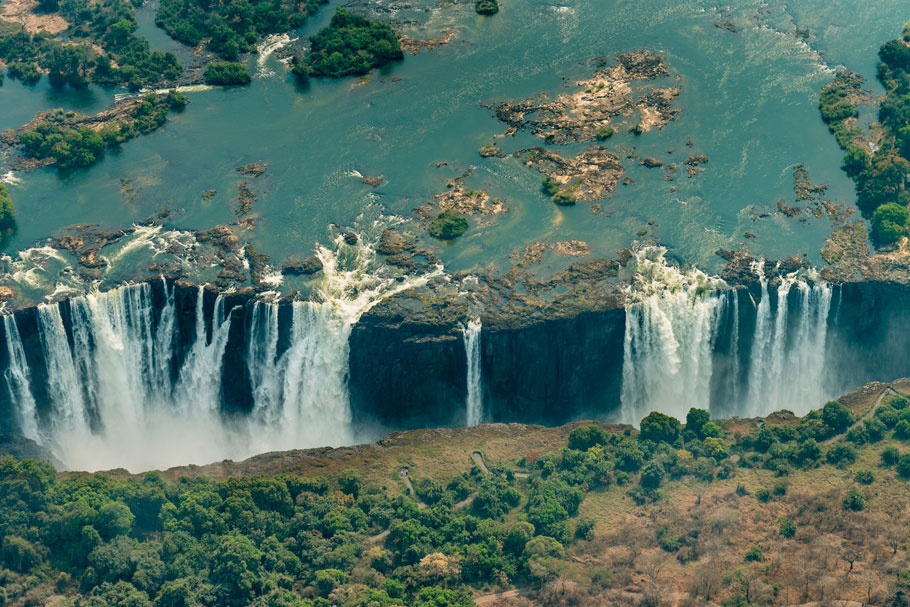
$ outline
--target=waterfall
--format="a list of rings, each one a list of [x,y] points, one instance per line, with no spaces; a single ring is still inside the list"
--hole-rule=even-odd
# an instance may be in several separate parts
[[[682,419],[690,407],[708,408],[710,401],[710,382],[713,366],[712,355],[724,299],[714,292],[724,283],[696,270],[685,274],[669,266],[664,259],[665,249],[649,248],[637,252],[633,261],[635,276],[627,297],[620,416],[624,423],[637,424],[648,412],[657,410]]]
[[[241,459],[262,451],[352,444],[355,436],[347,384],[350,333],[360,317],[384,298],[421,285],[442,273],[441,266],[410,276],[382,263],[374,248],[390,219],[379,217],[353,238],[339,232],[329,246],[316,249],[323,264],[323,275],[312,300],[284,304],[258,300],[227,310],[224,296],[217,296],[208,314],[205,289],[197,288],[192,320],[175,303],[175,288],[162,281],[160,287],[145,283],[77,296],[65,303],[40,305],[35,311],[39,341],[23,345],[14,316],[3,316],[9,360],[4,376],[22,434],[44,446],[69,468],[94,470],[119,466],[135,471],[192,463],[203,464],[227,458]],[[36,402],[33,381],[39,376],[46,385],[47,402]],[[248,415],[223,407],[226,402],[252,403]],[[248,321],[243,332],[231,330],[238,317]],[[42,361],[42,370],[30,369],[27,360]],[[249,394],[226,393],[249,385]],[[224,377],[230,359],[230,370],[244,377]],[[237,367],[236,353],[242,353],[241,367]]]
[[[481,380],[480,355],[480,339],[482,326],[481,319],[477,317],[470,320],[462,327],[467,366],[466,425],[470,427],[482,424],[483,416],[483,406]]]
[[[721,279],[710,279],[696,270],[685,273],[666,265],[661,250],[647,249],[637,253],[632,263],[635,274],[627,297],[620,418],[625,423],[636,424],[651,411],[660,411],[682,420],[690,408],[713,409],[742,416],[761,416],[784,408],[802,415],[833,397],[826,362],[827,330],[833,287],[812,277],[794,273],[779,277],[776,289],[770,289],[762,260],[752,266],[759,280],[760,299],[755,306],[750,353],[745,361],[739,355],[741,335],[739,297],[735,291],[724,290]],[[713,382],[716,355],[730,358],[723,375]],[[715,352],[716,337],[729,330],[729,351]]]
[[[18,328],[12,315],[3,315],[4,331],[10,364],[4,374],[12,402],[18,403],[17,414],[22,435],[37,442],[42,440],[38,430],[38,420],[37,407],[31,391],[31,374],[27,363]]]

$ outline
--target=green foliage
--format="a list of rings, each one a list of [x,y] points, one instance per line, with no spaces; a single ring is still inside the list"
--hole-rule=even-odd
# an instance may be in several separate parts
[[[22,132],[18,135],[26,156],[41,160],[50,160],[60,171],[69,171],[90,166],[102,158],[105,148],[115,146],[131,138],[154,131],[166,123],[168,110],[183,108],[188,101],[185,96],[175,91],[164,95],[149,93],[135,102],[126,120],[108,123],[97,131],[85,125],[86,119],[72,111],[56,110],[43,113],[42,120],[33,128]]]
[[[561,189],[552,196],[553,202],[559,206],[571,206],[576,204],[577,200],[576,195],[570,189]]]
[[[162,0],[156,14],[156,24],[167,32],[174,39],[191,46],[196,46],[205,40],[207,49],[229,61],[236,61],[241,54],[252,52],[262,37],[298,28],[324,4],[327,0],[299,0],[290,3],[267,0],[233,0],[229,2],[213,3],[202,0]]]
[[[15,209],[14,204],[8,190],[6,184],[0,183],[0,231],[6,231],[12,229],[15,225]]]
[[[906,479],[910,479],[910,453],[906,453],[901,455],[900,455],[896,462],[897,466],[897,471],[900,477]]]
[[[7,75],[11,78],[19,80],[26,84],[35,84],[40,80],[41,75],[38,69],[38,65],[30,61],[22,61],[13,63],[8,66]]]
[[[873,472],[866,470],[858,470],[855,475],[855,481],[861,484],[868,485],[872,484],[875,479]]]
[[[612,136],[615,132],[612,127],[604,127],[596,130],[595,136],[598,141],[604,141]]]
[[[877,243],[884,244],[891,244],[907,234],[907,226],[910,215],[906,207],[892,202],[884,204],[878,207],[872,215],[872,237]]]
[[[854,463],[856,459],[856,453],[853,447],[846,443],[839,443],[829,450],[826,455],[827,462],[840,468],[842,468]]]
[[[795,523],[791,520],[787,518],[780,519],[779,535],[787,539],[791,539],[795,536],[797,528]]]
[[[608,443],[609,439],[607,432],[598,426],[588,425],[575,428],[569,433],[568,444],[569,449],[581,451],[585,451],[596,445],[604,445]]]
[[[651,463],[642,471],[640,481],[641,486],[646,489],[655,489],[659,487],[664,477],[664,473],[658,464]]]
[[[499,12],[499,7],[498,0],[476,0],[475,6],[475,10],[478,14],[485,15],[493,15]]]
[[[857,512],[865,509],[865,502],[866,498],[864,494],[852,488],[845,497],[843,501],[843,509]]]
[[[350,12],[343,8],[338,8],[329,25],[318,32],[312,39],[311,53],[305,58],[308,74],[316,76],[341,77],[368,73],[371,69],[383,66],[389,62],[402,59],[403,55],[396,32],[386,23],[375,22]]]
[[[758,562],[762,561],[764,557],[762,549],[758,546],[752,545],[746,553],[744,560],[747,562]]]
[[[643,440],[650,440],[656,442],[663,442],[672,443],[679,437],[680,429],[680,422],[676,419],[656,411],[650,413],[641,421],[640,428],[640,438]]]
[[[542,189],[548,196],[552,197],[556,195],[559,191],[559,183],[551,177],[547,177],[542,180]]]
[[[438,214],[428,225],[428,231],[432,237],[442,240],[450,240],[461,236],[468,229],[468,222],[465,215],[453,209],[446,209]]]
[[[701,433],[703,427],[710,421],[711,417],[709,412],[703,409],[691,408],[686,416],[686,423],[685,421],[686,430],[691,430],[696,436],[703,437]]]
[[[224,61],[210,63],[204,72],[204,80],[206,84],[221,86],[243,86],[248,85],[251,81],[251,76],[248,70],[244,64],[236,62]]]
[[[823,407],[821,417],[823,422],[830,430],[830,434],[839,434],[845,431],[854,421],[854,416],[850,410],[837,401],[831,401]]]
[[[899,450],[895,447],[888,447],[882,451],[881,458],[883,465],[888,466],[892,466],[896,464],[899,460],[900,454]]]

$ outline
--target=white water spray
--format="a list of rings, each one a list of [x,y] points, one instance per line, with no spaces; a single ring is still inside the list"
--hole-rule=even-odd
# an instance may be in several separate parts
[[[466,426],[470,427],[479,425],[483,420],[483,404],[480,359],[480,339],[482,326],[480,317],[475,317],[462,327],[467,366]]]

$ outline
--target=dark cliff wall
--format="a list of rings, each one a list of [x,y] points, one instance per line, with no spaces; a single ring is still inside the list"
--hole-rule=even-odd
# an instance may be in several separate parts
[[[587,312],[568,319],[555,319],[518,328],[484,329],[481,334],[481,367],[484,408],[487,421],[531,422],[556,424],[587,415],[603,416],[618,405],[622,368],[624,325],[624,312],[620,309],[604,312]],[[350,390],[355,417],[371,418],[396,427],[414,427],[465,423],[467,359],[461,330],[454,326],[412,325],[401,320],[367,315],[353,329],[350,342]]]

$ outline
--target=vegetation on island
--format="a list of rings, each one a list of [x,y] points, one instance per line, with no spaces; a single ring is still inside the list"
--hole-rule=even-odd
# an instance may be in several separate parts
[[[104,85],[124,85],[134,90],[175,79],[183,72],[174,54],[151,51],[147,40],[136,35],[138,26],[131,3],[124,0],[62,0],[58,2],[49,0],[42,3],[42,11],[59,13],[70,25],[62,34],[55,37],[45,33],[31,34],[16,24],[4,23],[0,29],[0,59],[10,67],[10,77],[18,78],[27,83],[35,83],[40,77],[41,70],[46,72],[51,83],[56,86],[86,87],[89,82]]]
[[[10,195],[6,184],[0,183],[0,232],[7,233],[15,227],[15,210],[13,201]]]
[[[857,124],[858,113],[857,106],[863,99],[861,92],[862,78],[857,74],[842,72],[822,90],[819,105],[822,117],[836,137],[840,146],[846,150],[842,168],[855,181],[859,208],[865,217],[872,219],[872,240],[878,245],[891,245],[907,235],[908,226],[906,208],[910,202],[910,192],[905,189],[910,166],[910,69],[910,24],[904,26],[902,38],[885,43],[879,50],[878,78],[887,91],[879,107],[880,139],[872,152],[867,146],[863,133]]]
[[[542,180],[542,190],[559,206],[570,206],[575,205],[577,201],[577,197],[572,186],[566,188],[562,188],[559,182],[549,176]]]
[[[476,0],[475,6],[475,10],[478,14],[485,15],[493,15],[499,12],[499,7],[498,0]]]
[[[278,2],[270,0],[235,0],[213,3],[206,0],[162,0],[156,14],[156,24],[167,32],[175,40],[191,46],[198,46],[204,41],[207,49],[227,61],[236,61],[241,54],[252,52],[259,41],[269,34],[285,32],[300,27],[308,17],[316,13],[327,0],[295,0],[291,2]]]
[[[214,62],[208,65],[204,73],[204,80],[206,84],[222,86],[244,86],[249,84],[252,78],[247,68],[244,64],[237,62]]]
[[[0,459],[0,603],[127,607],[219,606],[288,607],[467,607],[477,595],[518,587],[544,605],[669,604],[773,605],[847,599],[882,605],[905,605],[908,589],[906,479],[910,478],[910,407],[905,396],[891,396],[873,410],[855,410],[836,400],[801,419],[779,415],[762,425],[744,420],[713,421],[707,411],[692,408],[684,421],[655,412],[643,419],[640,432],[621,426],[579,425],[540,452],[538,443],[503,435],[516,457],[451,472],[414,469],[414,496],[399,473],[377,472],[396,461],[432,462],[413,438],[380,455],[371,450],[361,470],[342,467],[354,460],[313,466],[326,476],[282,472],[225,478],[183,477],[171,482],[155,471],[138,476],[62,473],[34,460]],[[478,437],[484,428],[455,431]],[[451,471],[452,462],[438,461],[438,468]]]
[[[118,110],[105,120],[98,122],[74,112],[60,109],[41,114],[36,124],[19,133],[19,140],[23,146],[25,156],[52,164],[61,172],[90,166],[102,158],[105,150],[132,138],[155,130],[166,123],[168,111],[183,108],[188,102],[187,98],[179,92],[173,91],[163,95],[150,93],[126,106],[125,111]]]
[[[389,24],[370,20],[339,7],[332,18],[330,24],[319,31],[312,39],[311,52],[305,57],[298,57],[295,61],[294,72],[298,77],[319,76],[338,78],[351,75],[363,75],[373,69],[403,58],[403,52],[396,32]]]
[[[463,214],[454,209],[446,209],[440,213],[430,221],[427,227],[431,236],[441,240],[450,240],[458,237],[465,233],[468,227],[467,217]]]

